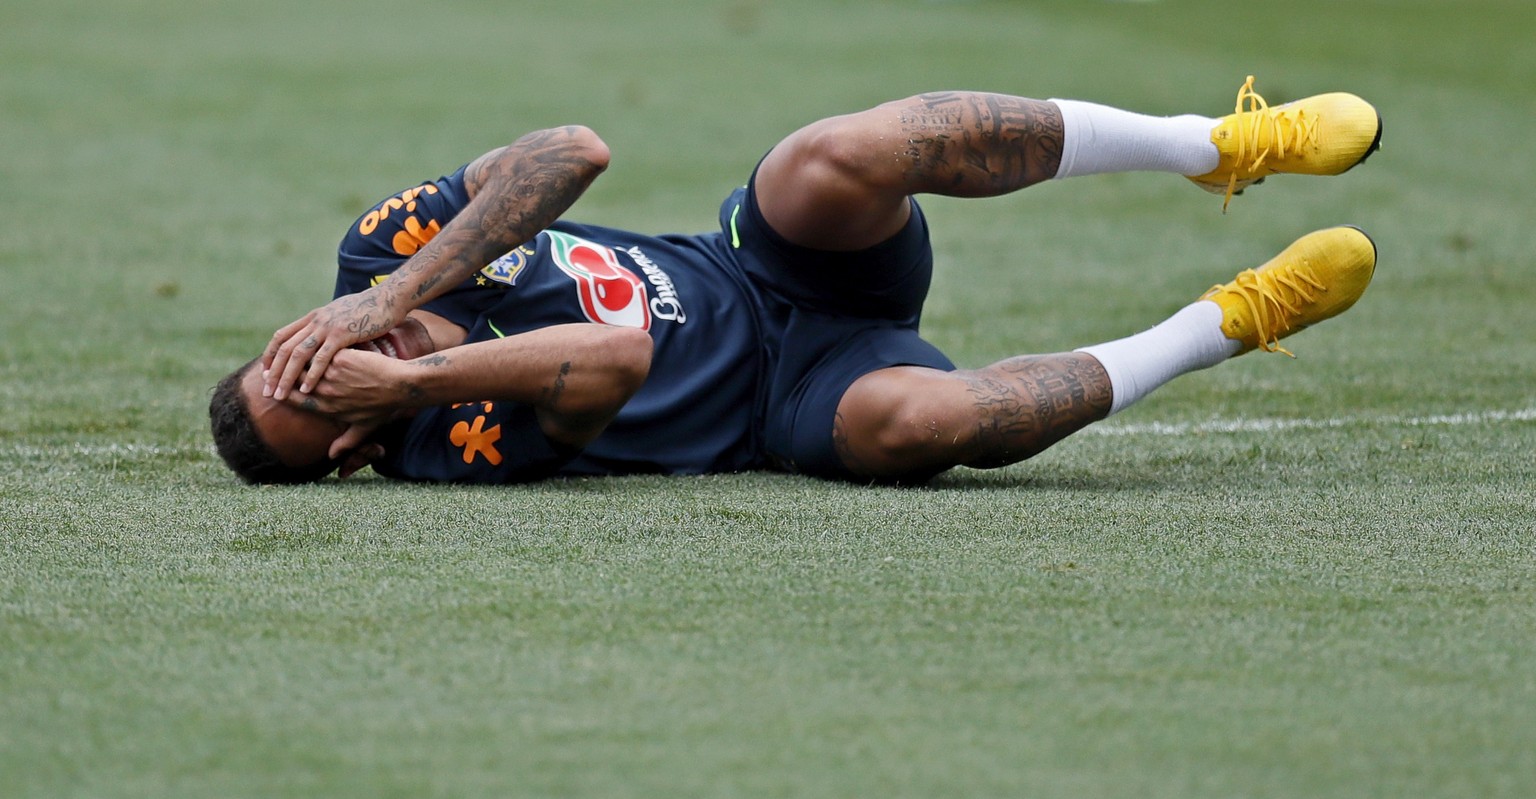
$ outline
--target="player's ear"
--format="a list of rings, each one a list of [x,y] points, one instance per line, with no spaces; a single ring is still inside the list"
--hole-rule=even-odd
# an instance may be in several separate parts
[[[375,461],[383,458],[385,454],[383,446],[377,443],[371,443],[363,446],[349,453],[337,473],[338,478],[345,479]]]
[[[331,443],[328,452],[328,457],[333,460],[341,458],[350,451],[359,448],[377,427],[355,424],[350,424],[345,432]]]

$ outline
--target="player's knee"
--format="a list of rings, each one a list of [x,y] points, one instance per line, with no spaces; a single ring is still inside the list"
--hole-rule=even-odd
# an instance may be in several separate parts
[[[875,167],[878,150],[868,141],[867,129],[859,124],[856,116],[828,118],[804,130],[796,143],[795,154],[802,170],[827,178],[843,182],[854,181],[861,183],[868,182],[880,172]]]
[[[872,445],[883,461],[900,467],[916,464],[928,465],[939,455],[945,453],[954,440],[954,423],[946,409],[922,398],[908,398],[894,403],[873,428]]]
[[[965,437],[961,429],[964,423],[943,400],[919,391],[876,390],[850,391],[840,410],[839,444],[847,466],[862,476],[887,479],[902,479],[917,476],[923,479],[958,463],[957,448]]]

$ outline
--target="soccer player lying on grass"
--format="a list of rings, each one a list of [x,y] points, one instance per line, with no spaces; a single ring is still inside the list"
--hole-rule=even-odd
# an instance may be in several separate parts
[[[1359,229],[1338,226],[1305,235],[1258,269],[1247,269],[1144,333],[1070,352],[1018,356],[976,369],[959,369],[917,333],[933,264],[927,225],[913,195],[994,196],[1055,178],[1129,170],[1171,171],[1226,197],[1274,173],[1339,174],[1364,160],[1379,145],[1380,117],[1353,94],[1324,94],[1272,108],[1253,92],[1250,77],[1231,116],[1149,117],[1089,103],[958,92],[921,95],[813,123],[780,142],[720,208],[720,231],[694,236],[648,236],[563,221],[560,216],[607,165],[609,153],[595,133],[580,127],[540,131],[480,157],[456,173],[384,200],[352,226],[341,245],[336,299],[277,332],[262,357],[226,378],[215,392],[210,412],[219,452],[249,482],[303,482],[370,464],[382,475],[415,480],[501,483],[559,475],[722,472],[768,468],[846,480],[919,482],[954,466],[995,467],[1024,460],[1081,428],[1128,406],[1172,378],[1254,349],[1279,350],[1278,339],[1341,312],[1359,299],[1375,268],[1375,246]]]

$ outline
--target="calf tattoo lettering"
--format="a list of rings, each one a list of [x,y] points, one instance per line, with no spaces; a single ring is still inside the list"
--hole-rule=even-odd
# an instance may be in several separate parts
[[[1076,353],[1064,355],[1026,356],[1009,359],[982,370],[962,373],[979,413],[974,442],[978,456],[967,464],[981,468],[1001,466],[1031,457],[1070,434],[1108,415],[1112,397],[1108,376],[1092,356]]]
[[[1020,188],[1054,177],[1060,165],[1064,126],[1058,109],[1049,102],[986,93],[946,92],[921,95],[899,110],[900,129],[907,143],[908,178],[919,186],[951,194],[978,196],[999,194]]]

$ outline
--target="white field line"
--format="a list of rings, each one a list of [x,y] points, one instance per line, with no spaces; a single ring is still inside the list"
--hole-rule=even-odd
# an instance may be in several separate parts
[[[1463,426],[1536,421],[1536,407],[1511,411],[1487,411],[1472,413],[1420,416],[1368,415],[1322,418],[1297,418],[1217,419],[1203,422],[1179,423],[1103,424],[1089,427],[1085,432],[1103,435],[1134,435],[1179,436],[1191,434],[1238,433],[1263,433],[1302,429],[1325,429],[1355,427],[1406,427]]]

